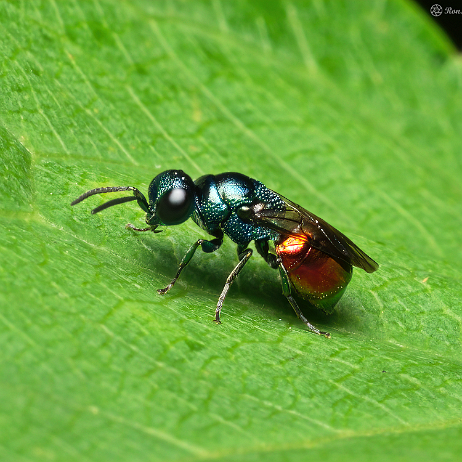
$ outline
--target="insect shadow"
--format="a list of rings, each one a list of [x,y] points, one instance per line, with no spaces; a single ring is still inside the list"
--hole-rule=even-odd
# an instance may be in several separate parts
[[[299,321],[290,305],[286,304],[279,276],[266,265],[255,259],[242,272],[227,297],[227,302],[224,308],[226,314],[247,312],[248,306],[256,307],[255,314],[268,309],[275,319],[283,319],[296,329],[297,324],[303,330],[303,323]],[[203,295],[205,291],[210,301],[203,307],[204,315],[212,320],[215,309],[214,302],[230,271],[237,262],[233,246],[229,243],[223,245],[219,252],[212,254],[199,254],[182,273],[181,280],[175,285],[175,289],[164,296],[174,299],[183,298],[189,291]],[[171,245],[166,245],[166,240],[156,241],[156,237],[152,236],[132,235],[144,245],[138,256],[141,266],[148,268],[155,268],[157,278],[146,290],[155,291],[164,286],[170,281],[175,270],[178,266],[182,256],[189,246],[185,242],[175,245],[176,249],[173,253]],[[336,312],[329,314],[323,312],[307,302],[302,300],[301,308],[303,312],[317,323],[330,326],[340,323],[341,316]],[[181,256],[176,258],[173,254]]]

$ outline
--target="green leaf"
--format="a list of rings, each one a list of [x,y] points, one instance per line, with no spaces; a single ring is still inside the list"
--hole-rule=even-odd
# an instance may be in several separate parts
[[[0,290],[0,458],[9,461],[76,461],[111,460],[189,461],[410,460],[453,460],[461,451],[462,370],[461,366],[462,284],[460,233],[462,226],[462,117],[461,60],[443,35],[412,2],[306,2],[141,0],[128,2],[1,2],[0,9],[2,69],[1,127]],[[191,222],[155,234],[136,234],[123,227],[129,221],[143,227],[144,213],[132,202],[92,216],[89,211],[104,201],[96,196],[72,208],[69,203],[82,193],[97,186],[132,185],[144,192],[155,174],[174,167],[196,176],[236,170],[255,178],[343,230],[382,266],[372,276],[358,270],[332,317],[302,306],[311,323],[333,334],[330,340],[310,334],[282,296],[278,275],[257,256],[251,260],[229,292],[219,327],[212,322],[215,304],[225,280],[236,261],[235,246],[228,240],[216,255],[197,254],[172,291],[162,298],[155,291],[169,283],[189,245],[206,234]]]

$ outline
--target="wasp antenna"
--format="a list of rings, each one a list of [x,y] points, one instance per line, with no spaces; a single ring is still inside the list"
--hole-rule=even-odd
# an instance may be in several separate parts
[[[76,204],[93,195],[111,192],[124,191],[130,190],[137,191],[139,191],[137,189],[131,186],[118,186],[114,187],[103,187],[90,190],[84,193],[71,203],[71,206],[76,205]]]
[[[113,206],[116,205],[127,202],[136,200],[138,199],[134,196],[127,196],[125,197],[117,198],[109,201],[99,206],[91,211],[92,214],[95,214],[103,210]]]
[[[113,187],[103,187],[94,189],[86,192],[72,202],[71,206],[75,205],[87,198],[94,195],[99,194],[112,192],[125,191],[133,191],[133,197],[126,197],[112,200],[96,208],[92,212],[92,214],[98,213],[98,212],[114,205],[130,201],[137,200],[139,206],[147,213],[154,213],[151,209],[149,204],[143,194],[136,188],[132,186],[117,186]]]

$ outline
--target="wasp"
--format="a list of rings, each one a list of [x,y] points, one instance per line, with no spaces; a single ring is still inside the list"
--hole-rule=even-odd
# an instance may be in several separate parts
[[[281,195],[268,188],[261,182],[239,173],[229,172],[216,175],[204,175],[194,181],[183,170],[167,170],[157,175],[151,182],[148,189],[148,200],[137,188],[130,186],[103,187],[87,191],[70,204],[74,205],[93,195],[123,191],[130,191],[131,195],[110,200],[92,210],[92,215],[109,207],[134,200],[146,214],[146,228],[139,228],[129,223],[126,227],[138,232],[161,232],[157,227],[179,225],[190,218],[211,236],[211,240],[198,239],[185,254],[172,281],[164,288],[157,290],[162,296],[171,289],[200,246],[204,253],[216,252],[223,243],[224,235],[228,236],[237,246],[238,262],[227,278],[216,307],[214,320],[220,324],[220,315],[225,298],[231,285],[253,254],[249,244],[254,241],[256,250],[272,269],[278,269],[282,283],[282,291],[297,315],[312,332],[330,338],[330,333],[321,331],[309,322],[297,304],[294,294],[327,313],[331,313],[343,294],[351,279],[354,266],[371,273],[378,269],[378,264],[347,237],[325,221]]]

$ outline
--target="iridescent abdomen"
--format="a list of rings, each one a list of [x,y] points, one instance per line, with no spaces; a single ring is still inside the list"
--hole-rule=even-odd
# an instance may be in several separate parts
[[[310,246],[307,240],[302,237],[293,236],[289,237],[281,235],[275,243],[275,250],[282,263],[295,290],[300,297],[307,300],[312,304],[328,313],[332,310],[343,294],[352,276],[352,266],[346,263],[340,264],[328,255]]]

